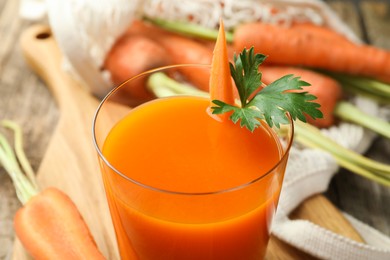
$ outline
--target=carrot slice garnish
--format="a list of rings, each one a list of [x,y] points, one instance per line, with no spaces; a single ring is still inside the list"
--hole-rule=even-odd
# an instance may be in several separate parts
[[[222,19],[220,21],[220,26],[218,35],[214,49],[211,67],[210,84],[210,97],[211,101],[216,99],[225,102],[225,103],[234,105],[233,85],[230,70],[229,59],[226,40],[225,35],[224,25]],[[224,114],[218,115],[222,120],[228,115]]]

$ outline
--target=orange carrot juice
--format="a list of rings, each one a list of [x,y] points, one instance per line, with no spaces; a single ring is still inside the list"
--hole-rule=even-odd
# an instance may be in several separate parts
[[[285,149],[276,135],[266,126],[257,128],[253,133],[229,121],[219,122],[206,111],[211,103],[209,99],[190,97],[175,97],[154,100],[135,108],[112,128],[108,134],[103,145],[101,165],[106,192],[122,259],[219,259],[263,259],[269,237],[271,221],[276,207],[287,159]]]

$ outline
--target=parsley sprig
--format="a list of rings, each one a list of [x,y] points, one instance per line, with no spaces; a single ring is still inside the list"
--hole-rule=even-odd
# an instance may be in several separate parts
[[[261,84],[261,79],[262,75],[258,68],[267,57],[261,54],[254,54],[253,46],[248,52],[245,48],[238,56],[234,55],[234,64],[230,63],[230,71],[239,94],[241,106],[232,105],[219,100],[212,101],[216,106],[211,107],[213,114],[220,114],[234,111],[229,118],[235,123],[240,122],[240,127],[245,127],[253,132],[260,124],[260,120],[265,120],[270,127],[274,125],[279,128],[281,124],[288,124],[287,111],[293,120],[298,119],[306,123],[305,115],[315,118],[323,118],[322,112],[317,109],[321,106],[317,103],[311,102],[317,98],[305,91],[293,92],[291,90],[303,90],[303,87],[310,86],[310,84],[291,74],[284,76],[258,91]]]

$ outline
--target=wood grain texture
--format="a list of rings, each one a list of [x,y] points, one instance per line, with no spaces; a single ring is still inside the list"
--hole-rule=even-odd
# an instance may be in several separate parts
[[[365,29],[367,30],[367,36],[370,44],[376,45],[376,46],[390,50],[390,43],[389,39],[390,35],[390,23],[389,25],[390,17],[390,5],[387,1],[383,1],[377,2],[364,0],[366,1],[361,1],[359,6],[362,15],[362,19],[364,22]]]
[[[331,1],[325,1],[331,8],[350,28],[359,38],[362,38],[364,33],[361,26],[359,19],[359,15],[356,9],[356,6],[352,0],[342,1],[335,1],[329,0]]]

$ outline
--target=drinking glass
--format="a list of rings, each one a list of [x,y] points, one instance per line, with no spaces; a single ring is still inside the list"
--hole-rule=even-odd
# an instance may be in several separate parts
[[[293,136],[293,123],[289,116],[289,124],[276,128],[271,128],[261,125],[273,139],[278,155],[277,160],[265,170],[260,168],[244,183],[240,183],[224,188],[203,188],[198,190],[196,185],[180,186],[181,178],[170,180],[168,187],[158,185],[171,170],[190,172],[191,181],[198,182],[197,174],[202,175],[202,169],[212,168],[213,163],[234,163],[217,156],[208,162],[196,166],[197,170],[184,169],[185,161],[197,152],[187,142],[179,145],[186,147],[185,151],[173,151],[175,157],[171,164],[163,166],[161,162],[172,160],[172,152],[168,141],[168,147],[160,146],[149,136],[154,132],[160,134],[163,140],[171,140],[172,144],[182,137],[176,133],[165,132],[157,127],[153,129],[138,129],[140,137],[133,142],[141,143],[142,147],[131,142],[126,143],[126,136],[132,136],[135,127],[140,127],[139,119],[146,123],[154,113],[160,113],[158,118],[165,120],[166,115],[157,103],[162,101],[165,105],[187,104],[208,98],[193,97],[172,97],[156,99],[154,95],[143,89],[143,95],[134,95],[140,87],[145,89],[154,73],[163,73],[178,82],[188,83],[180,71],[184,69],[209,73],[210,66],[182,65],[160,68],[143,73],[128,80],[108,93],[97,109],[93,124],[93,136],[98,156],[107,198],[121,258],[126,259],[247,259],[263,259],[270,234],[271,223],[277,207],[280,192]],[[113,138],[113,131],[118,129],[125,120],[127,129],[121,138]],[[238,172],[220,172],[215,176],[217,182],[230,178],[230,174],[243,174]],[[210,130],[199,122],[196,132],[202,133]],[[215,147],[228,140],[215,138]],[[140,162],[139,156],[148,156],[148,163]],[[240,151],[235,151],[238,158],[248,156]],[[266,155],[269,151],[264,151],[263,155],[250,155],[259,158]],[[191,111],[185,111],[191,119],[196,121],[196,117],[192,118]],[[175,123],[181,125],[182,116]],[[127,118],[135,117],[139,117],[127,122]],[[167,119],[166,124],[175,124]],[[181,98],[186,102],[176,102]],[[152,177],[145,179],[152,172]],[[183,109],[178,105],[177,110]],[[115,141],[117,145],[110,145]],[[239,124],[233,127],[240,128]],[[200,138],[194,135],[193,139]]]

